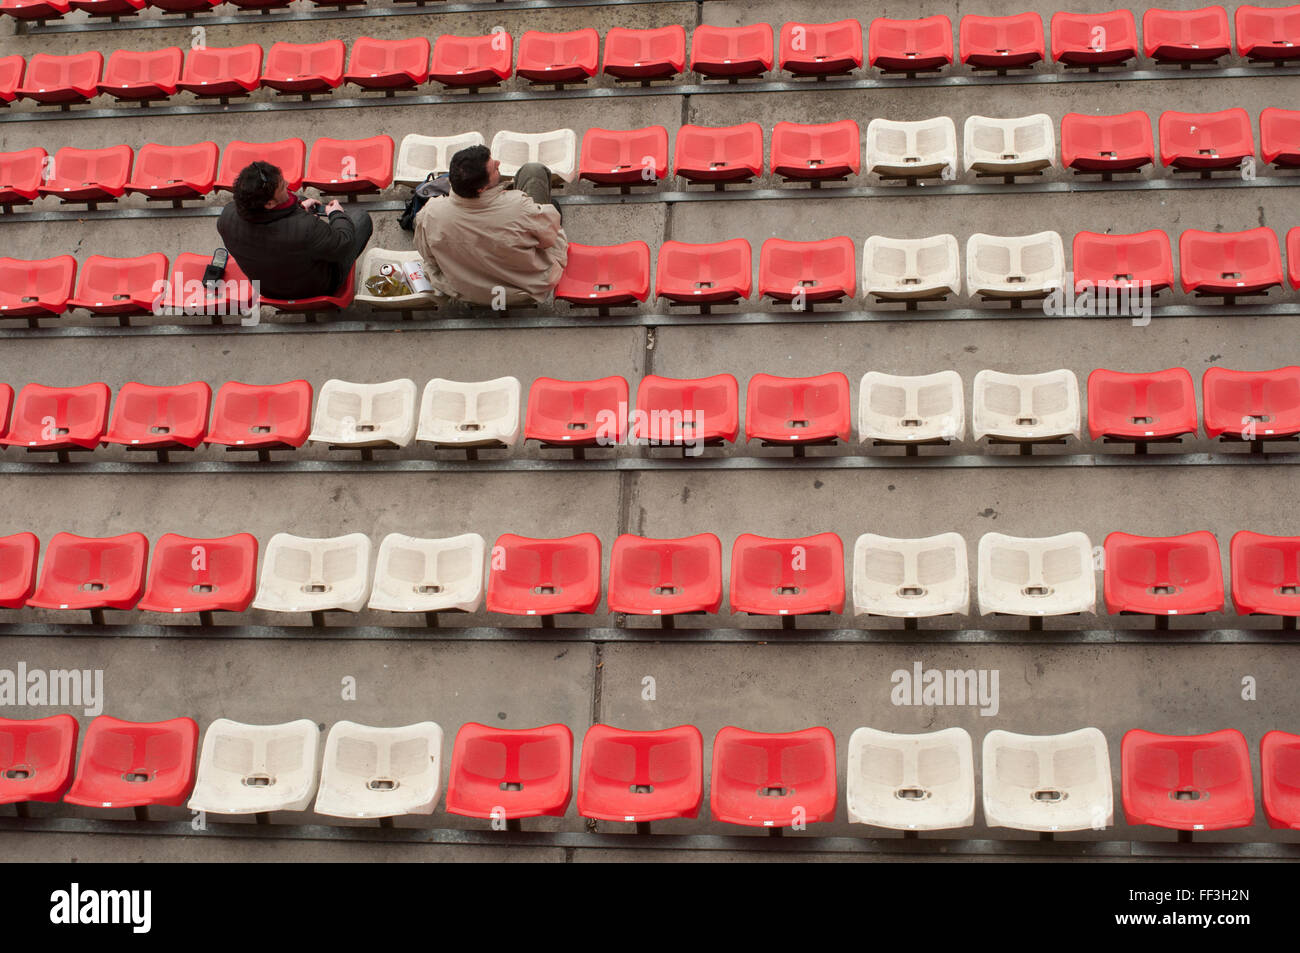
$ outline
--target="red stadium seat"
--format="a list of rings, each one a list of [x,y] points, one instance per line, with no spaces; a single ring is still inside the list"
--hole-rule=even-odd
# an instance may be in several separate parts
[[[51,166],[51,175],[38,189],[42,196],[56,196],[66,203],[86,203],[93,208],[98,202],[111,201],[124,193],[131,172],[133,152],[130,146],[120,145],[101,149],[84,150],[72,147],[60,148],[54,157]]]
[[[759,439],[766,444],[798,447],[809,444],[846,442],[850,440],[851,416],[849,381],[842,373],[835,372],[808,378],[788,378],[756,373],[749,381],[747,392],[745,430],[747,440]]]
[[[743,26],[725,27],[702,25],[695,28],[691,41],[690,69],[703,77],[727,79],[733,81],[741,78],[756,77],[772,69],[774,53],[774,33],[769,23],[757,23]]]
[[[731,562],[730,601],[732,611],[760,615],[788,616],[842,612],[845,595],[843,545],[839,536],[833,532],[802,538],[777,539],[742,533],[734,543]]]
[[[713,743],[710,795],[712,817],[725,823],[754,827],[781,828],[834,820],[837,798],[835,738],[827,728],[816,727],[790,733],[763,733],[727,726],[719,731]]]
[[[1265,815],[1271,828],[1280,829],[1300,830],[1300,735],[1274,730],[1263,735],[1260,746],[1262,785],[1262,798]]]
[[[215,185],[216,191],[233,191],[234,182],[242,170],[254,161],[266,161],[278,167],[285,178],[290,192],[295,192],[302,187],[307,149],[303,139],[291,138],[267,143],[231,141],[222,152],[220,168]]]
[[[120,101],[146,101],[166,99],[176,93],[183,68],[183,54],[179,46],[159,50],[142,52],[118,50],[111,53],[105,66],[102,78],[98,84],[99,92],[113,96]]]
[[[1211,438],[1227,435],[1230,439],[1257,440],[1286,438],[1300,434],[1300,367],[1292,366],[1264,371],[1237,371],[1215,366],[1207,369],[1202,380],[1202,394],[1206,435]]]
[[[1068,112],[1061,120],[1061,156],[1063,165],[1080,173],[1101,173],[1105,176],[1119,172],[1137,172],[1154,161],[1154,144],[1150,119],[1142,110],[1123,114],[1095,116]]]
[[[305,379],[275,385],[251,385],[233,381],[222,384],[215,395],[211,424],[204,443],[248,450],[288,449],[303,446],[311,429],[312,387]]]
[[[597,380],[583,381],[567,381],[544,377],[535,378],[529,392],[525,424],[525,440],[535,439],[548,446],[565,447],[615,446],[625,439],[630,387],[624,377],[612,376]]]
[[[271,307],[282,313],[301,314],[310,316],[317,313],[343,310],[352,304],[355,296],[356,268],[354,264],[337,293],[298,299],[280,299],[265,295],[260,296],[260,304]],[[247,278],[232,257],[225,276],[227,280],[247,281]]]
[[[1142,537],[1119,532],[1111,532],[1104,541],[1105,555],[1104,594],[1108,612],[1112,614],[1133,613],[1161,616],[1197,614],[1222,611],[1224,594],[1218,542],[1214,535],[1205,530],[1172,537]]]
[[[870,24],[868,42],[869,64],[885,72],[912,73],[937,70],[952,64],[953,58],[952,23],[946,15],[936,15],[917,19],[891,19],[877,16]]]
[[[77,264],[72,256],[65,255],[43,260],[26,260],[0,257],[0,317],[26,317],[33,320],[41,316],[59,315],[64,312],[73,293]]]
[[[1145,55],[1159,63],[1193,64],[1214,61],[1230,53],[1232,47],[1227,11],[1219,5],[1193,10],[1168,10],[1149,8],[1143,13],[1142,30]]]
[[[611,554],[608,604],[610,612],[665,617],[687,613],[716,613],[720,608],[722,596],[722,553],[720,540],[710,532],[693,536],[674,539],[660,539],[624,534],[617,537]]]
[[[9,429],[14,400],[13,388],[7,384],[0,384],[0,437],[7,435]]]
[[[49,19],[59,19],[71,9],[67,0],[0,0],[0,14],[5,14],[19,20],[40,22]]]
[[[255,593],[258,545],[256,538],[246,532],[219,538],[191,538],[169,533],[163,535],[154,546],[147,587],[137,610],[172,614],[222,611],[243,612],[251,603]]]
[[[454,743],[446,793],[446,811],[455,815],[507,821],[536,816],[564,816],[571,797],[573,738],[569,728],[561,723],[530,729],[501,729],[469,721],[460,727]]]
[[[391,92],[398,89],[410,89],[428,81],[431,58],[431,47],[428,39],[421,37],[396,40],[381,40],[363,36],[353,42],[344,81],[366,89],[379,89]]]
[[[1183,291],[1199,295],[1231,298],[1237,295],[1259,294],[1282,284],[1283,279],[1280,249],[1276,233],[1266,226],[1238,232],[1213,232],[1189,229],[1182,232],[1179,241],[1180,275]]]
[[[92,721],[86,732],[75,779],[64,800],[68,804],[99,808],[115,808],[184,805],[194,783],[198,727],[192,719],[185,717],[150,723],[129,722],[101,715]]]
[[[750,244],[742,238],[711,244],[694,244],[675,241],[664,242],[659,248],[656,281],[656,296],[667,298],[677,304],[689,305],[694,304],[732,303],[750,296],[752,285],[752,262]]]
[[[167,278],[168,260],[161,252],[133,258],[115,258],[97,255],[91,256],[81,265],[76,295],[68,301],[68,307],[84,309],[95,315],[136,315],[152,312],[164,288]]]
[[[487,611],[512,615],[548,617],[564,613],[594,614],[601,595],[601,548],[599,538],[589,532],[564,538],[537,539],[509,534],[501,535],[492,549],[486,600]]]
[[[264,13],[274,9],[287,8],[292,0],[227,0],[234,6],[242,10],[257,10]]]
[[[107,423],[110,395],[109,388],[103,382],[71,387],[49,387],[37,384],[27,384],[20,391],[16,399],[13,417],[8,434],[0,440],[0,444],[45,451],[62,451],[76,449],[92,450],[101,442]]]
[[[591,126],[585,133],[581,143],[579,177],[599,185],[656,185],[661,178],[669,175],[668,132],[663,126],[651,126],[627,131],[613,131]]]
[[[29,531],[0,537],[0,607],[14,609],[24,607],[35,590],[40,543],[38,538]],[[5,426],[7,427],[8,408],[6,408]],[[12,401],[12,392],[8,398]],[[4,781],[0,775],[0,784]]]
[[[580,816],[609,821],[646,823],[677,818],[696,818],[702,803],[703,785],[703,739],[698,729],[688,724],[656,731],[628,731],[597,723],[589,729],[583,740],[577,794],[577,808]]]
[[[747,182],[763,173],[763,128],[757,123],[751,122],[735,126],[723,127],[709,127],[686,124],[680,127],[676,136],[674,163],[676,174],[694,183],[712,183]]]
[[[84,53],[63,56],[40,53],[34,54],[28,62],[25,79],[15,91],[15,96],[46,104],[68,105],[87,102],[99,93],[98,86],[104,62],[102,54],[96,50]]]
[[[210,287],[202,280],[211,256],[183,252],[174,259],[159,309],[161,314],[174,315],[206,315],[212,317],[212,324],[220,324],[222,316],[248,313],[255,296],[255,289],[233,260],[228,260],[226,272],[221,280]]]
[[[334,39],[315,44],[273,43],[267,55],[261,81],[263,86],[269,87],[281,93],[301,94],[307,99],[313,94],[327,92],[341,85],[345,66],[346,48],[342,40]]]
[[[609,246],[593,246],[570,242],[568,246],[568,260],[561,277],[554,290],[555,298],[577,306],[593,306],[603,308],[631,304],[636,301],[645,301],[649,293],[650,271],[650,249],[644,241],[635,241]]]
[[[178,87],[201,97],[220,97],[243,96],[260,87],[263,61],[263,50],[259,44],[247,44],[228,48],[208,47],[190,49]]]
[[[1068,67],[1084,67],[1095,70],[1103,66],[1117,66],[1137,57],[1139,53],[1136,19],[1131,11],[1122,9],[1103,13],[1078,14],[1059,11],[1053,14],[1051,20],[1052,58]]]
[[[1293,289],[1300,289],[1300,226],[1290,228],[1287,234],[1287,250],[1288,278]]]
[[[148,6],[158,9],[166,13],[173,13],[190,14],[198,12],[205,12],[227,1],[225,0],[148,0]]]
[[[167,146],[149,143],[141,147],[135,158],[133,175],[125,188],[125,192],[143,194],[150,200],[171,200],[178,208],[183,200],[200,198],[213,192],[217,173],[219,150],[215,142],[207,141],[188,146]]]
[[[56,534],[47,545],[38,585],[27,605],[37,608],[69,610],[110,608],[129,611],[142,596],[149,541],[142,533],[130,533],[112,537],[84,537],[62,532]]]
[[[1238,53],[1254,62],[1262,61],[1269,62],[1285,61],[1300,58],[1300,5],[1285,7],[1262,7],[1250,5],[1240,5],[1235,8],[1235,27]]]
[[[556,84],[584,82],[596,74],[598,68],[600,37],[595,29],[589,27],[570,32],[550,33],[528,30],[521,36],[515,73],[533,83]]]
[[[434,45],[430,77],[446,86],[475,88],[497,86],[512,75],[513,37],[507,32],[495,32],[481,36],[457,36],[446,34],[438,36]]]
[[[0,56],[0,106],[6,106],[16,98],[16,90],[21,85],[27,61],[20,55]]]
[[[141,450],[160,450],[198,447],[206,436],[211,399],[211,389],[204,381],[173,386],[154,386],[133,382],[126,383],[118,390],[110,424],[104,439],[106,443]]]
[[[1203,114],[1166,111],[1160,115],[1159,128],[1162,163],[1179,171],[1198,171],[1239,168],[1243,160],[1254,156],[1254,142],[1249,113],[1237,106],[1220,112]]]
[[[1220,830],[1250,826],[1254,821],[1255,807],[1251,762],[1245,738],[1238,730],[1224,730],[1202,735],[1163,735],[1141,730],[1129,730],[1122,740],[1122,800],[1126,820],[1130,825],[1143,824],[1185,831]]]
[[[1260,153],[1265,163],[1288,169],[1300,168],[1300,110],[1286,110],[1270,107],[1262,110],[1259,117],[1260,135]]]
[[[1286,617],[1293,620],[1300,615],[1300,537],[1286,537],[1239,531],[1233,535],[1230,545],[1231,581],[1232,601],[1239,615],[1259,614]]]
[[[861,23],[854,18],[831,23],[807,23],[787,22],[781,27],[779,41],[779,67],[796,76],[823,76],[847,74],[863,65],[863,43]]]
[[[1097,368],[1089,374],[1087,387],[1088,425],[1091,438],[1141,443],[1175,440],[1185,434],[1196,435],[1198,422],[1195,391],[1191,374],[1183,367],[1149,373],[1127,373]]]
[[[70,9],[84,11],[91,17],[101,17],[106,16],[116,20],[124,15],[133,15],[145,6],[145,0],[69,0]]]
[[[1073,240],[1073,271],[1077,293],[1089,288],[1098,289],[1120,288],[1140,289],[1143,282],[1150,282],[1153,294],[1172,287],[1174,279],[1171,244],[1166,233],[1158,228],[1141,233],[1116,235],[1081,231],[1076,233]]]
[[[304,184],[317,189],[325,195],[342,194],[354,195],[379,192],[389,187],[393,180],[394,141],[389,135],[379,135],[367,139],[351,140],[320,138],[313,143],[303,180]]]
[[[35,802],[53,803],[61,800],[72,782],[79,726],[75,718],[67,714],[58,714],[50,717],[35,719],[18,719],[0,718],[0,804]]]
[[[825,124],[801,124],[790,122],[778,122],[773,129],[770,159],[771,172],[788,180],[811,181],[815,184],[827,180],[841,180],[860,171],[861,150],[859,128],[857,122],[851,119]]]
[[[628,29],[614,26],[605,33],[602,72],[621,80],[648,82],[653,80],[674,78],[684,70],[686,58],[686,34],[683,25],[674,25],[655,29]]]
[[[1029,68],[1046,57],[1043,23],[1038,13],[1030,12],[1011,16],[987,16],[967,15],[961,18],[959,29],[959,48],[961,62],[975,69],[992,69],[1003,71],[1014,68]]]
[[[638,387],[630,441],[635,444],[649,443],[656,446],[679,445],[717,445],[723,442],[734,442],[739,430],[738,381],[728,373],[697,379],[678,379],[649,375],[640,380]]]
[[[856,284],[856,253],[851,239],[841,236],[821,241],[801,242],[772,238],[765,240],[760,250],[759,279],[759,294],[780,302],[791,303],[836,302],[846,297],[854,299]]]
[[[0,152],[0,206],[27,205],[38,196],[48,156],[43,148],[36,147],[14,152]]]

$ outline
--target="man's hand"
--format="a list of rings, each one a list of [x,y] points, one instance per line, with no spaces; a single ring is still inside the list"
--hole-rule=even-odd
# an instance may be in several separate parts
[[[321,204],[317,198],[305,198],[301,203],[301,207],[305,210],[312,211]]]
[[[337,199],[336,199],[329,202],[329,204],[325,206],[325,213],[328,215],[338,211],[343,211],[343,207]]]

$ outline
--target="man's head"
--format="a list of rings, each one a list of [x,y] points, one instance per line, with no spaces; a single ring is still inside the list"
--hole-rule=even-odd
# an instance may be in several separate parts
[[[475,198],[484,190],[498,184],[500,180],[499,161],[491,156],[489,149],[485,146],[477,145],[459,151],[454,154],[449,164],[449,180],[452,191],[457,195],[466,198]]]
[[[273,209],[287,201],[289,197],[287,183],[279,168],[268,162],[259,160],[253,162],[243,169],[235,180],[233,192],[235,203],[241,213],[246,214]]]

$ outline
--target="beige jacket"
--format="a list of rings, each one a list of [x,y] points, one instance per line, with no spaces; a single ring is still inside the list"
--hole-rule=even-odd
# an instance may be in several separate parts
[[[542,302],[556,285],[567,262],[567,240],[554,205],[539,206],[525,192],[496,185],[471,200],[454,194],[429,200],[416,217],[415,246],[423,258],[430,281],[438,293],[482,305],[501,305],[499,287],[505,290],[505,304]]]

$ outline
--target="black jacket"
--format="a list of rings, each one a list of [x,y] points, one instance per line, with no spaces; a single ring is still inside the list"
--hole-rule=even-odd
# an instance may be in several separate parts
[[[262,295],[274,298],[296,299],[337,293],[346,274],[343,266],[351,264],[351,251],[354,241],[354,223],[343,211],[335,211],[327,220],[302,208],[296,196],[290,208],[259,211],[252,217],[243,216],[233,202],[223,209],[216,226],[226,249],[250,279],[259,281]]]

